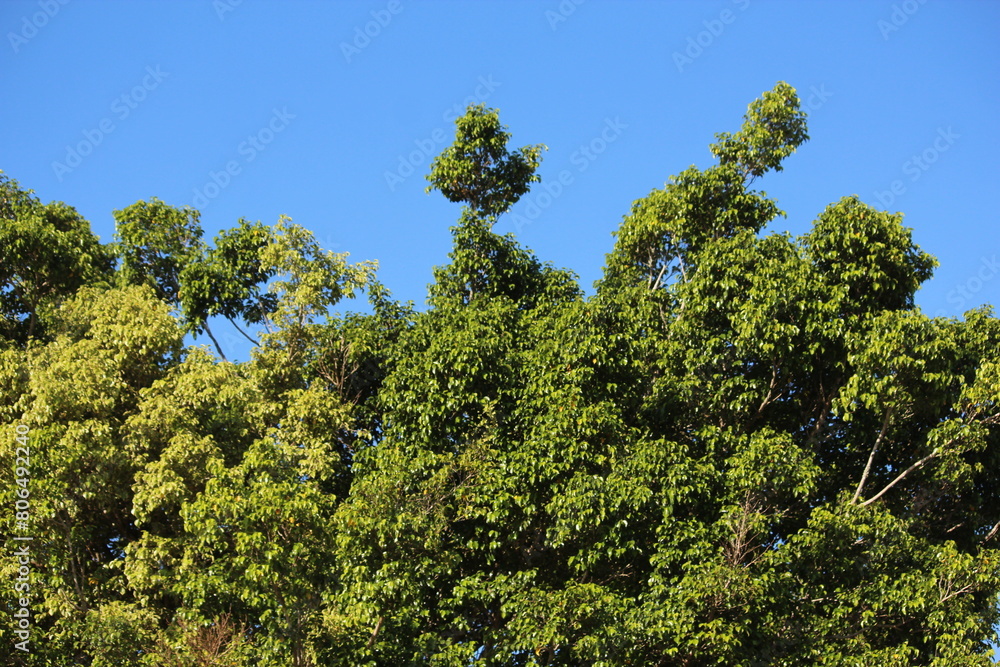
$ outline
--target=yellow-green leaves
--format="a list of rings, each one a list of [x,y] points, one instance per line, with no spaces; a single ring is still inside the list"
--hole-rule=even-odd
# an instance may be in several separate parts
[[[468,107],[465,115],[456,120],[456,141],[432,162],[427,191],[438,188],[450,201],[467,203],[473,214],[492,224],[496,217],[504,213],[527,192],[530,184],[541,179],[534,173],[540,163],[541,153],[546,147],[542,145],[531,145],[509,152],[506,147],[511,134],[500,124],[498,111],[480,104]]]
[[[737,134],[721,133],[717,135],[719,141],[711,147],[712,151],[720,160],[720,164],[733,164],[737,166],[745,178],[755,179],[770,170],[782,171],[781,162],[808,138],[804,111],[800,109],[798,96],[794,88],[784,82],[779,82],[775,87],[750,104],[741,129]]]
[[[937,262],[912,242],[910,229],[902,226],[902,215],[883,212],[861,202],[855,195],[828,206],[814,224],[813,230],[802,239],[809,257],[831,286],[842,286],[847,290],[846,299],[842,307],[845,313],[877,312],[882,309],[904,309],[912,307],[914,294],[920,285],[929,279]]]

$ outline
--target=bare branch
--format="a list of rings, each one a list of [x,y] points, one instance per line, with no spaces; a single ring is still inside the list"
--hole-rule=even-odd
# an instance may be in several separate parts
[[[969,584],[959,589],[954,591],[950,591],[950,585],[949,588],[949,592],[944,594],[943,590],[939,601],[942,603],[959,595],[971,592],[973,589],[973,585]]]
[[[994,537],[1000,530],[1000,521],[998,521],[992,528],[988,534],[986,535],[982,541],[984,543],[988,541]]]
[[[259,342],[244,331],[236,322],[233,318],[227,316],[227,320],[245,337],[254,344],[259,346]]]
[[[270,324],[270,319],[262,301],[258,297],[258,308],[262,318],[261,320],[267,330],[269,334],[274,334],[273,330]]]
[[[656,290],[660,287],[662,279],[667,267],[667,263],[663,262],[662,266],[656,279],[651,288],[652,292]]]
[[[777,387],[778,369],[778,364],[772,364],[772,375],[767,396],[763,400],[756,413],[758,417],[769,404],[781,396],[781,394],[774,395],[774,391]]]
[[[894,409],[890,406],[887,410],[882,423],[881,429],[876,439],[869,456],[861,479],[857,487],[851,502],[852,505],[856,503],[860,497],[871,470],[875,456],[885,436]]]
[[[880,498],[894,486],[913,471],[921,467],[929,461],[939,456],[940,450],[936,447],[931,453],[913,464],[899,475],[876,495],[861,504],[862,508],[874,502]]]
[[[212,332],[206,320],[203,325],[203,327],[206,333],[212,341],[216,348],[221,358],[225,362],[229,361],[228,360],[222,349],[220,345],[212,333]]]
[[[384,617],[380,616],[375,627],[371,636],[366,646],[366,650],[367,649],[372,647],[381,629],[382,625],[384,621]]]

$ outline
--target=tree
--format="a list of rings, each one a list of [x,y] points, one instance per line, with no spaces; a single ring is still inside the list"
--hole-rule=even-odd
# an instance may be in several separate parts
[[[30,593],[34,642],[26,665],[45,665],[80,660],[88,653],[88,641],[100,637],[88,631],[107,605],[127,604],[132,599],[122,572],[126,546],[138,536],[132,509],[132,484],[139,462],[124,446],[127,419],[136,409],[140,392],[157,380],[180,351],[181,331],[167,309],[146,285],[118,289],[83,288],[54,313],[50,321],[50,341],[2,351],[0,379],[4,400],[0,462],[6,472],[24,466],[24,488],[6,482],[0,492],[4,504],[13,508],[16,488],[27,489],[30,518],[18,533],[32,535]],[[17,434],[26,434],[29,456],[17,463]],[[15,550],[13,521],[2,533],[6,551]],[[11,580],[19,565],[16,559],[3,559],[3,575]],[[142,608],[130,617],[140,625],[150,623],[150,615]],[[6,612],[0,621],[8,631],[13,617]],[[10,590],[3,595],[4,605],[11,605]]]
[[[83,286],[100,284],[110,279],[112,271],[112,256],[91,231],[89,224],[72,208],[60,202],[43,205],[30,190],[22,191],[17,182],[0,172],[0,247],[4,248],[0,274],[0,336],[21,344],[41,334],[39,323],[46,313]]]
[[[249,324],[263,324],[276,307],[275,296],[261,288],[274,276],[274,269],[261,264],[260,252],[272,241],[272,230],[258,222],[252,224],[241,218],[237,227],[223,231],[216,237],[214,247],[206,248],[203,254],[195,258],[181,270],[179,294],[183,315],[192,331],[196,333],[207,329],[207,318],[217,315],[223,315],[254,344],[260,344],[240,328],[234,321],[238,318]]]
[[[807,136],[795,91],[781,83],[751,106],[740,133],[720,136],[713,149],[720,163],[702,171],[692,167],[637,204],[623,223],[595,299],[582,301],[571,280],[540,264],[513,242],[475,224],[475,210],[466,210],[455,232],[451,264],[437,271],[430,308],[400,342],[399,357],[382,390],[389,427],[379,445],[358,457],[352,497],[339,509],[343,591],[330,602],[328,628],[340,642],[339,661],[354,664],[674,664],[983,664],[997,611],[996,523],[995,506],[999,384],[995,380],[997,322],[989,312],[970,312],[965,322],[926,318],[913,308],[913,294],[935,263],[914,245],[899,215],[884,214],[851,197],[831,206],[804,239],[757,233],[781,211],[749,184],[781,163]]]
[[[530,184],[539,180],[535,174],[544,145],[525,146],[512,152],[505,147],[511,135],[499,121],[499,113],[480,104],[469,107],[465,115],[456,120],[456,141],[432,161],[427,190],[438,189],[451,202],[466,202],[475,216],[491,220],[505,212],[527,192]]]
[[[26,329],[30,305],[42,326],[0,345],[0,467],[17,471],[18,435],[30,432],[34,625],[46,638],[25,664],[144,665],[590,665],[985,665],[1000,614],[1000,322],[989,307],[967,312],[963,319],[929,318],[914,305],[914,293],[931,275],[936,260],[915,245],[901,215],[880,211],[851,195],[827,206],[804,236],[761,232],[782,211],[754,183],[775,176],[808,135],[795,90],[781,82],[750,105],[739,132],[717,134],[714,165],[686,169],[634,204],[620,225],[595,295],[586,297],[570,271],[553,268],[493,225],[538,177],[539,145],[511,151],[497,111],[471,106],[428,178],[448,199],[462,204],[448,264],[436,268],[425,311],[395,301],[375,276],[375,265],[322,250],[308,231],[285,218],[271,226],[241,222],[202,245],[196,213],[145,202],[125,210],[118,276],[84,272],[63,284],[11,270],[4,305],[13,329]],[[181,348],[182,338],[217,314],[260,327],[250,361],[221,364],[205,347]],[[12,185],[0,211],[8,234],[51,232],[30,196]],[[24,246],[1,248],[5,266],[22,266]],[[0,500],[10,506],[28,481],[2,485]],[[365,293],[368,312],[341,312],[344,302]],[[62,232],[88,245],[84,220]],[[5,558],[0,573],[13,578],[19,565]],[[0,601],[10,611],[19,604],[7,588]],[[15,619],[0,614],[5,637]],[[1,533],[10,553],[14,530]]]
[[[180,274],[201,252],[203,248],[200,215],[197,210],[187,207],[180,209],[168,205],[154,197],[149,202],[140,201],[124,209],[115,211],[117,246],[120,262],[119,275],[124,284],[149,284],[156,290],[158,297],[170,304],[179,302]]]
[[[384,347],[404,325],[408,309],[392,302],[386,290],[374,281],[372,263],[348,264],[345,256],[322,250],[310,233],[285,218],[264,233],[258,261],[244,265],[230,284],[252,285],[261,274],[276,277],[259,301],[270,305],[264,316],[269,328],[249,363],[219,365],[204,351],[195,351],[150,389],[129,424],[129,447],[141,454],[144,464],[136,476],[134,514],[142,535],[131,545],[125,569],[131,586],[142,603],[183,624],[204,627],[228,618],[245,628],[254,652],[273,665],[312,666],[317,649],[321,602],[332,584],[334,534],[332,516],[351,488],[353,455],[360,442],[379,427],[378,412],[370,403],[381,379]],[[375,313],[336,318],[329,308],[367,288]],[[242,224],[239,233],[253,230]]]

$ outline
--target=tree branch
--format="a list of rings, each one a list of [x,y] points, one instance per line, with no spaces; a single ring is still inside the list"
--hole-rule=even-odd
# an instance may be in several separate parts
[[[860,505],[862,507],[866,506],[876,501],[894,486],[912,472],[912,471],[921,467],[926,463],[939,455],[940,451],[937,447],[931,453],[916,462],[904,471],[877,494]]]
[[[212,333],[206,320],[203,324],[205,331],[215,346],[219,354],[223,361],[228,361],[220,345]]]
[[[820,388],[821,394],[820,411],[816,418],[813,428],[807,438],[807,443],[811,446],[815,445],[819,438],[819,435],[826,423],[829,415],[830,407],[832,401],[832,397],[828,399],[822,391],[822,384]]]
[[[957,590],[953,591],[950,590],[950,585],[947,593],[941,592],[939,603],[943,603],[948,600],[963,594],[971,592],[973,589],[973,584],[969,584]]]
[[[684,264],[683,258],[678,254],[676,255],[678,262],[679,268],[681,273],[682,283],[687,283],[687,276]]]
[[[662,266],[656,279],[651,288],[652,291],[654,291],[660,287],[661,281],[667,267],[667,263],[663,262]]]
[[[763,411],[772,401],[777,399],[782,394],[774,395],[774,391],[777,386],[778,369],[779,369],[777,364],[772,363],[772,375],[767,396],[763,400],[756,413],[755,418],[760,416]]]
[[[235,321],[232,317],[227,317],[227,320],[245,337],[252,343],[258,346],[260,345],[259,341],[258,341],[245,332]]]
[[[894,409],[890,406],[886,411],[882,424],[881,429],[872,448],[869,456],[861,479],[859,482],[850,504],[855,504],[860,497],[871,470],[875,456],[885,436]]]
[[[981,542],[984,543],[994,537],[1000,529],[1000,521],[998,521],[992,528],[988,534],[984,538]]]
[[[367,649],[372,647],[379,633],[383,623],[385,617],[380,616],[375,627],[371,636],[366,646],[366,650]]]
[[[270,319],[267,312],[264,307],[263,303],[258,296],[257,302],[259,310],[263,319],[261,320],[269,334],[274,334],[273,330],[270,325]]]

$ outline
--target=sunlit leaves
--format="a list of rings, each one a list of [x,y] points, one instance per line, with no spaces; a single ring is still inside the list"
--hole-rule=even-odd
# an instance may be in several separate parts
[[[170,303],[176,302],[179,297],[181,271],[201,252],[203,246],[199,212],[189,207],[181,209],[169,206],[157,198],[152,198],[149,202],[141,201],[114,213],[116,224],[116,246],[121,262],[119,273],[120,279],[126,284],[148,284],[155,288],[159,297]]]
[[[887,309],[904,309],[913,307],[913,296],[919,285],[929,279],[937,262],[912,243],[910,229],[901,225],[902,216],[881,211],[863,203],[856,197],[846,197],[828,206],[815,223],[813,229],[803,240],[810,258],[831,285],[842,285],[848,290],[847,299],[843,306],[845,313],[861,313]]]
[[[465,115],[456,120],[456,141],[432,162],[427,190],[438,189],[452,202],[467,202],[473,213],[489,220],[505,212],[527,192],[530,184],[540,179],[534,172],[540,164],[541,153],[545,145],[530,145],[509,152],[506,146],[511,134],[500,124],[498,111],[481,104],[468,107]]]
[[[8,338],[22,344],[29,338],[43,333],[44,325],[39,327],[39,318],[84,285],[106,283],[111,277],[112,262],[111,254],[92,232],[88,222],[73,208],[58,201],[44,205],[34,197],[32,191],[21,190],[17,182],[0,172],[0,245],[3,255],[0,265],[0,338]]]
[[[781,162],[795,151],[798,146],[808,139],[806,124],[806,114],[800,108],[798,96],[794,88],[784,82],[779,82],[775,87],[750,104],[741,130],[735,134],[723,133],[717,135],[719,142],[711,146],[712,152],[719,157],[721,164],[736,164],[745,176],[755,178],[772,169],[778,171],[782,170]]]

